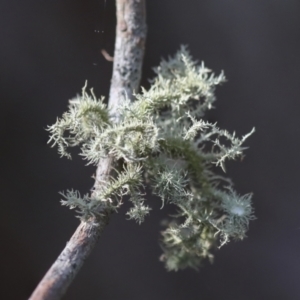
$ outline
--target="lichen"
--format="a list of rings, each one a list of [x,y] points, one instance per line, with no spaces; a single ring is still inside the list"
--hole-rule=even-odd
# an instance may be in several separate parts
[[[128,195],[133,206],[127,213],[129,218],[141,223],[150,212],[151,208],[146,203],[144,188],[145,182],[151,187],[153,192],[162,199],[162,208],[166,203],[177,206],[178,213],[170,221],[162,234],[162,246],[164,253],[161,258],[165,263],[168,270],[176,270],[188,267],[198,268],[203,258],[213,259],[212,251],[215,246],[220,246],[232,239],[244,239],[250,220],[254,219],[250,193],[240,197],[233,189],[231,180],[218,173],[215,166],[220,166],[225,172],[225,162],[242,156],[246,139],[253,133],[255,129],[241,138],[222,129],[204,119],[205,112],[213,107],[215,100],[215,87],[225,81],[223,72],[216,77],[202,62],[199,66],[191,57],[186,47],[182,47],[173,57],[163,61],[154,70],[156,74],[148,90],[142,88],[141,93],[134,95],[135,99],[131,103],[126,97],[118,108],[119,120],[114,123],[110,121],[108,109],[104,103],[103,98],[97,100],[92,91],[90,95],[84,86],[81,95],[70,101],[69,110],[53,125],[48,128],[51,135],[49,141],[58,146],[60,155],[72,158],[68,151],[69,147],[80,146],[82,157],[90,164],[97,165],[103,157],[112,156],[119,167],[114,178],[95,187],[92,195],[80,196],[79,192],[71,190],[64,193],[62,203],[77,210],[81,219],[85,220],[99,213],[103,204],[116,211],[122,202],[122,197]]]

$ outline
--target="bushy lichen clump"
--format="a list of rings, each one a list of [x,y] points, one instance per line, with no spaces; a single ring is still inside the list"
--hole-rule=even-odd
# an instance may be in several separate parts
[[[214,173],[214,165],[219,166],[225,171],[225,160],[240,157],[244,149],[242,145],[245,140],[254,130],[240,139],[226,131],[202,119],[206,110],[213,107],[215,86],[225,81],[223,73],[216,76],[202,64],[198,65],[191,57],[186,48],[182,47],[172,59],[164,60],[154,70],[156,75],[149,90],[142,89],[141,93],[135,95],[135,102],[125,99],[118,108],[119,120],[112,124],[109,111],[101,98],[97,100],[92,91],[89,95],[84,86],[82,95],[70,101],[69,110],[53,125],[49,127],[53,144],[58,146],[59,153],[70,158],[67,147],[80,146],[82,156],[91,164],[97,165],[102,158],[112,156],[115,160],[116,176],[109,181],[97,185],[91,195],[80,196],[79,192],[71,190],[65,193],[62,203],[78,210],[82,219],[86,220],[98,214],[103,206],[114,210],[118,208],[124,195],[129,195],[133,205],[127,214],[129,218],[141,223],[151,209],[145,203],[143,188],[145,182],[152,187],[152,191],[162,199],[163,204],[170,203],[177,206],[178,214],[172,218],[162,236],[164,253],[161,258],[169,270],[176,270],[188,267],[198,267],[204,257],[212,258],[211,250],[216,245],[222,245],[231,239],[242,239],[247,231],[249,221],[254,218],[251,203],[251,194],[240,196],[234,191],[230,180]]]

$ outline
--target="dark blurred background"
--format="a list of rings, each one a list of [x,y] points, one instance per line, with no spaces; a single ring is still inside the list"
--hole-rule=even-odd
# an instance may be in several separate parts
[[[299,176],[300,158],[299,154],[300,120],[300,0],[147,0],[147,11],[149,27],[142,85],[148,86],[147,78],[153,77],[151,68],[159,63],[161,57],[173,54],[181,44],[189,45],[192,55],[218,73],[223,69],[229,81],[217,90],[216,109],[209,113],[209,120],[218,122],[219,126],[242,135],[249,132],[254,125],[257,131],[247,142],[246,158],[241,162],[227,162],[227,174],[232,178],[239,193],[252,193],[257,220],[251,222],[248,238],[241,242],[233,242],[216,251],[214,264],[205,263],[199,272],[188,270],[168,274],[158,259],[161,252],[158,242],[161,228],[160,221],[168,212],[160,209],[160,200],[149,199],[153,212],[141,226],[125,219],[126,206],[113,216],[97,246],[63,299],[145,300],[218,299],[300,299],[300,185]],[[85,194],[93,185],[93,167],[84,167],[85,163],[75,155],[72,161],[59,158],[56,150],[47,146],[48,134],[44,129],[65,111],[69,99],[79,93],[86,79],[97,95],[108,95],[112,64],[104,59],[99,50],[103,48],[113,55],[115,23],[114,0],[94,0],[29,1],[1,0],[0,5],[0,54],[1,116],[0,120],[1,144],[1,202],[0,217],[1,235],[0,254],[1,278],[0,299],[26,299],[63,248],[79,223],[72,212],[60,205],[59,191],[75,188]]]

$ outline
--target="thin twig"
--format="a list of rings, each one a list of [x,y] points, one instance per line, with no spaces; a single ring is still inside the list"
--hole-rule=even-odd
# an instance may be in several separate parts
[[[116,107],[125,96],[132,100],[133,91],[138,89],[140,81],[146,34],[145,0],[116,0],[117,14],[117,21],[113,71],[112,79],[109,98],[109,106],[112,120],[117,122],[119,118]],[[101,217],[93,218],[87,222],[81,222],[81,223],[62,252],[41,281],[29,299],[32,300],[58,300],[62,297],[80,269],[86,259],[89,255],[109,220],[110,211],[101,211]],[[112,157],[108,157],[100,161],[97,168],[94,189],[97,189],[102,182],[108,180],[113,168],[114,161]]]

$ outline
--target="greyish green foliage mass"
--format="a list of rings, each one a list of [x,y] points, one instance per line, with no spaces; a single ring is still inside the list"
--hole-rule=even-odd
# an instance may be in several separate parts
[[[112,124],[108,110],[102,99],[97,99],[92,91],[87,94],[85,86],[81,95],[70,101],[69,110],[48,129],[51,133],[50,142],[58,146],[59,155],[69,157],[68,147],[80,146],[82,156],[91,164],[97,165],[101,158],[111,156],[116,160],[117,175],[108,182],[104,182],[97,186],[91,195],[80,196],[80,192],[71,190],[63,194],[62,204],[77,209],[81,219],[86,220],[98,214],[102,206],[115,210],[120,206],[122,197],[128,195],[133,207],[127,212],[128,217],[142,223],[152,208],[145,204],[144,191],[144,184],[151,186],[153,192],[162,199],[163,204],[174,204],[179,212],[171,220],[162,234],[162,246],[164,253],[160,259],[165,262],[167,270],[176,270],[188,267],[198,268],[203,258],[213,259],[211,251],[215,246],[221,246],[230,240],[244,238],[250,220],[254,219],[251,203],[251,194],[240,196],[234,191],[230,180],[214,172],[215,166],[220,166],[225,172],[225,161],[241,156],[244,150],[243,143],[255,130],[240,138],[206,121],[203,117],[206,110],[211,109],[215,101],[214,88],[225,81],[223,73],[216,76],[202,64],[198,65],[191,57],[186,47],[181,47],[175,56],[163,61],[154,70],[157,76],[152,80],[150,90],[142,89],[141,93],[136,94],[133,103],[126,98],[118,108],[120,119]]]

